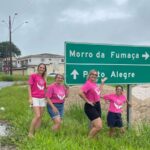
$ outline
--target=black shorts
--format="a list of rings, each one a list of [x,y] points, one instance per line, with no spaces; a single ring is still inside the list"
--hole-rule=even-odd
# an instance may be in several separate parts
[[[100,117],[101,119],[101,107],[100,102],[96,102],[93,107],[92,105],[91,105],[87,103],[85,103],[84,110],[86,114],[90,121],[91,120],[92,121]]]
[[[122,118],[121,117],[121,113],[118,113],[108,112],[107,117],[107,125],[112,128],[113,127],[119,127],[119,128],[123,127]]]

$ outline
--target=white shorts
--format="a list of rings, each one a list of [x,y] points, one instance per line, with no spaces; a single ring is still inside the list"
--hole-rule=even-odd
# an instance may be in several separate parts
[[[46,105],[46,103],[45,98],[36,98],[32,97],[33,107],[45,107]]]

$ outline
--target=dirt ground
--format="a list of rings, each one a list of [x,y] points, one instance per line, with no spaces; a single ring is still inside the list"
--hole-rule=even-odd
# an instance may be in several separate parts
[[[133,124],[136,123],[146,122],[150,123],[150,84],[140,85],[132,86],[131,91],[131,98],[132,102],[131,113],[131,119]],[[82,108],[84,103],[84,102],[78,95],[78,91],[79,93],[80,86],[74,86],[70,87],[70,92],[69,96],[66,100],[65,107],[65,109],[68,109],[71,105],[76,104],[81,106]],[[115,91],[115,88],[110,86],[105,85],[103,90],[102,94],[111,93]],[[105,103],[103,99],[101,99],[102,110],[103,112],[107,112],[108,106],[109,105]],[[123,115],[126,116],[126,107],[125,105]],[[127,92],[125,90],[124,92],[125,96]]]

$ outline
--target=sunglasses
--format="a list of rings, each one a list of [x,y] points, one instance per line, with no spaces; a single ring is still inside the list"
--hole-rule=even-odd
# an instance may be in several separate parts
[[[61,77],[57,77],[58,79],[62,79],[63,80],[65,78]]]
[[[120,88],[116,89],[118,91],[122,91],[122,89],[118,89]]]
[[[98,74],[94,73],[92,73],[89,75],[98,76]]]

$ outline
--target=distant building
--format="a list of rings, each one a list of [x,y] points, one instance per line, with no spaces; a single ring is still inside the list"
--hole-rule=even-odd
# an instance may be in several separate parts
[[[0,72],[2,72],[9,73],[10,69],[10,58],[8,57],[4,58],[1,58],[0,61]],[[12,57],[12,66],[15,67],[16,66],[17,58],[16,57]]]
[[[22,74],[22,75],[26,74],[28,75],[32,73],[37,71],[37,66],[41,63],[42,63],[46,64],[47,68],[47,72],[48,74],[53,72],[58,73],[64,73],[64,56],[55,54],[44,53],[42,54],[30,55],[23,57],[21,57],[17,59],[15,65],[13,62],[13,74]]]
[[[3,60],[4,59],[0,58],[0,72],[4,71],[3,70]]]

